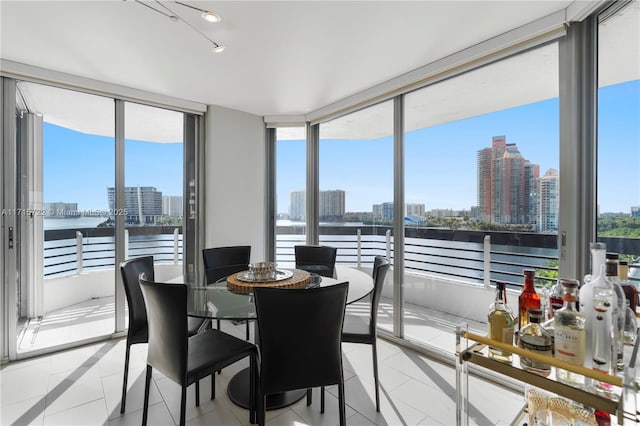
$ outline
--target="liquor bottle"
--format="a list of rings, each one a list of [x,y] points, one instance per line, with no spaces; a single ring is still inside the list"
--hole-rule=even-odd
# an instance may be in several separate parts
[[[541,326],[541,322],[544,316],[543,310],[539,309],[528,309],[529,323],[519,330],[518,339],[518,347],[551,357],[553,354],[552,338],[548,331]],[[520,358],[520,364],[523,369],[545,377],[549,375],[551,370],[550,364],[538,361],[522,356]]]
[[[535,269],[524,269],[523,273],[524,277],[524,288],[519,297],[518,303],[519,307],[519,330],[523,328],[529,321],[528,314],[528,309],[541,309],[541,303],[540,298],[536,291],[534,285]]]
[[[592,338],[592,369],[611,375],[615,373],[617,358],[617,344],[616,340],[617,326],[614,312],[617,308],[617,301],[615,292],[611,281],[607,279],[601,279],[596,282],[593,289]],[[594,392],[600,395],[607,396],[612,394],[613,390],[613,386],[605,382],[594,380],[591,387]]]
[[[571,279],[560,279],[560,283],[564,289],[563,302],[563,307],[555,312],[554,317],[554,357],[572,364],[581,366],[584,364],[586,341],[586,319],[583,312],[578,312],[576,304],[577,294],[579,286],[579,281]],[[559,368],[556,371],[556,378],[561,382],[579,388],[583,388],[585,384],[584,376]]]
[[[552,355],[554,354],[555,350],[555,338],[554,333],[555,335],[554,317],[541,324],[542,328],[543,328],[548,332],[552,339]]]
[[[604,411],[599,410],[595,410],[594,415],[595,415],[598,426],[611,426],[611,419],[610,414]]]
[[[488,334],[489,338],[504,343],[513,344],[513,340],[515,321],[511,308],[507,305],[507,301],[505,283],[499,282],[496,285],[496,292],[495,301],[490,306],[488,316]],[[489,346],[489,357],[496,360],[507,363],[512,363],[512,353],[497,349]]]
[[[593,312],[593,287],[597,281],[604,278],[604,268],[606,249],[605,243],[590,243],[591,259],[591,275],[584,276],[584,283],[580,289],[579,294],[579,298],[580,306],[579,311],[585,316],[586,322],[585,355],[585,367],[591,368],[592,362],[592,326],[593,322],[592,318]]]
[[[636,286],[628,279],[628,262],[626,261],[619,260],[618,265],[618,277],[626,298],[630,303],[629,307],[633,311],[635,316],[636,309],[638,305],[638,295]]]
[[[549,296],[549,305],[550,311],[549,313],[550,319],[553,319],[554,313],[559,309],[563,307],[563,296],[564,292],[563,287],[558,280],[555,285],[553,285],[550,291]]]
[[[626,300],[627,308],[626,307],[627,313],[625,317],[624,338],[624,343],[628,345],[634,345],[637,338],[637,321],[636,317],[635,312],[631,310],[630,304],[629,300]]]
[[[618,278],[618,253],[606,253],[606,275],[605,280],[609,281],[614,291],[615,299],[615,304],[612,311],[612,325],[614,328],[614,341],[616,352],[616,357],[613,365],[617,371],[622,371],[624,367],[624,328],[626,313],[626,305],[624,292]]]

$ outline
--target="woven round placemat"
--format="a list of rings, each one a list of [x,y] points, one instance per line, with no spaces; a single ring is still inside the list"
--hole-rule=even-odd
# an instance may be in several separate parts
[[[253,288],[258,287],[287,288],[296,288],[305,286],[310,280],[310,276],[309,272],[303,270],[293,269],[293,276],[285,280],[269,282],[248,282],[237,279],[237,275],[247,271],[244,271],[236,273],[227,277],[227,287],[231,290],[237,292],[248,293],[252,292]]]

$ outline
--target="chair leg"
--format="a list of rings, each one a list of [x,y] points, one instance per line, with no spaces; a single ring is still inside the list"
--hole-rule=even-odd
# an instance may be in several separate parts
[[[130,355],[130,345],[127,341],[126,347],[125,362],[124,369],[123,386],[122,390],[121,407],[121,411],[120,409],[121,414],[125,412],[126,398],[128,378],[129,359]]]
[[[346,424],[346,418],[345,399],[344,382],[344,378],[341,378],[341,382],[339,384],[339,416],[340,426],[345,426]]]
[[[308,390],[307,388],[306,401],[306,405],[308,406],[312,405],[312,390],[310,387]]]
[[[246,341],[249,341],[250,339],[250,321],[247,320],[246,323]]]
[[[265,396],[260,390],[258,400],[258,410],[257,414],[258,420],[258,425],[260,426],[264,426],[265,424]]]
[[[186,395],[187,387],[186,385],[182,385],[181,390],[181,397],[180,418],[180,426],[184,426],[185,425],[186,417]],[[196,384],[198,383],[197,381]]]
[[[321,387],[321,408],[320,412],[323,413],[325,412],[325,389],[324,387],[325,386]]]
[[[211,400],[215,399],[215,391],[216,393],[215,384],[215,374],[211,374]]]
[[[256,387],[257,370],[256,355],[251,353],[250,358],[250,402],[249,406],[250,418],[250,423],[253,424],[256,422]]]
[[[373,363],[374,376],[375,388],[376,410],[378,412],[380,412],[379,385],[378,367],[377,358],[377,345],[375,339],[372,345]]]
[[[217,330],[221,330],[220,329],[221,324],[220,319],[218,319],[216,320],[217,326]],[[218,370],[217,374],[221,374],[221,370]],[[213,380],[213,377],[212,378]]]
[[[200,392],[199,385],[199,381],[196,381],[195,384],[195,406],[199,408]]]
[[[152,374],[152,367],[147,364],[145,383],[145,389],[143,407],[143,411],[142,426],[146,426],[148,417],[148,406],[150,389],[150,385]]]

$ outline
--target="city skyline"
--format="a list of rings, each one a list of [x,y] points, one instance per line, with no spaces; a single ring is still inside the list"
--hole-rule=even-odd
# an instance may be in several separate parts
[[[442,209],[467,210],[476,203],[476,154],[494,135],[506,135],[509,141],[516,143],[531,161],[540,165],[541,176],[549,169],[559,170],[558,123],[558,99],[539,102],[406,133],[405,198],[406,203],[424,203],[427,210]],[[640,79],[599,89],[599,144],[610,147],[599,149],[598,165],[605,173],[598,173],[598,211],[629,214],[631,207],[640,205],[640,173],[637,162],[640,157],[640,131],[637,127],[637,117],[640,113],[640,96],[629,96],[629,93],[640,93]],[[115,145],[112,137],[89,135],[44,122],[44,202],[77,202],[79,210],[109,208],[104,190],[114,184]],[[321,140],[320,165],[320,189],[337,188],[346,182],[346,212],[366,211],[378,200],[393,200],[393,152],[392,137],[373,140]],[[165,194],[182,195],[182,173],[183,143],[161,143],[126,140],[125,185],[155,186]],[[278,165],[287,164],[278,168],[278,188],[277,213],[288,212],[289,192],[305,187],[305,141],[278,141]],[[142,166],[156,163],[157,167]]]

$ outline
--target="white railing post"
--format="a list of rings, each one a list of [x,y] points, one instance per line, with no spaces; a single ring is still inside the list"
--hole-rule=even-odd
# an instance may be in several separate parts
[[[484,265],[484,272],[483,276],[484,280],[484,286],[488,288],[490,287],[490,280],[491,258],[491,239],[490,235],[484,235],[484,259],[483,263]]]
[[[387,259],[391,260],[391,230],[387,230],[386,233],[386,255]]]
[[[357,229],[357,268],[359,269],[361,266],[361,229]]]
[[[174,264],[178,264],[179,254],[179,232],[178,228],[175,228],[173,233],[174,237]]]
[[[124,234],[124,259],[127,260],[129,259],[129,233],[128,229],[125,229]]]
[[[81,232],[77,231],[76,232],[76,262],[77,266],[76,271],[77,274],[81,274],[83,269],[83,236]]]

